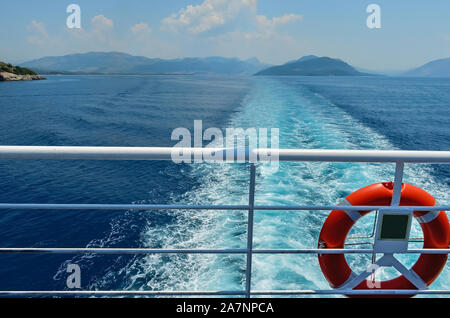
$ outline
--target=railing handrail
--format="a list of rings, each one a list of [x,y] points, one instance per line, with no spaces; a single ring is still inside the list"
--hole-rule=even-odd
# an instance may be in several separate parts
[[[47,204],[25,203],[0,203],[0,209],[16,209],[39,210],[128,210],[214,210],[234,210],[247,211],[251,207],[248,205],[187,205],[183,204],[175,205],[170,204],[166,205],[162,204]],[[441,210],[450,211],[450,206],[399,206],[395,207],[387,206],[375,206],[346,206],[345,211],[367,211],[387,209],[394,212],[398,212],[407,210],[416,211],[439,211]],[[279,205],[275,206],[265,205],[254,205],[254,211],[292,211],[301,210],[310,211],[341,210],[342,206],[336,205],[314,206],[298,206],[292,205],[287,206]]]
[[[11,254],[18,254],[22,253],[29,254],[110,254],[246,254],[250,251],[244,248],[240,249],[202,249],[198,248],[194,249],[184,248],[185,249],[151,248],[97,248],[93,247],[83,248],[60,248],[56,247],[38,248],[25,248],[9,247],[11,248],[0,247],[0,254],[4,253]],[[254,249],[250,250],[252,254],[373,254],[373,249],[326,248],[296,249]],[[420,249],[409,249],[402,254],[450,254],[450,249],[443,248],[439,249],[422,248]]]
[[[274,160],[276,155],[278,161],[316,161],[339,162],[393,162],[416,163],[450,163],[450,151],[421,151],[399,150],[340,150],[318,149],[265,149],[261,148],[255,149],[215,148],[186,148],[164,147],[90,147],[68,146],[0,146],[0,159],[71,160],[172,160],[172,155],[183,152],[194,159],[194,156],[204,156],[204,161],[214,161],[207,158],[221,152],[225,161],[232,161],[239,155],[243,155],[247,161],[254,157],[258,161],[265,161]]]

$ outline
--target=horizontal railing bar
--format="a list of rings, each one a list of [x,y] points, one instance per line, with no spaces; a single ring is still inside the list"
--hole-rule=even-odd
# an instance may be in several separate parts
[[[184,204],[176,205],[141,204],[38,204],[18,203],[20,204],[12,203],[0,203],[0,209],[28,209],[51,210],[55,209],[66,210],[248,210],[248,205],[182,205]]]
[[[181,204],[177,205],[141,204],[46,204],[24,203],[0,203],[0,209],[4,209],[53,210],[249,210],[249,205],[187,205]],[[441,210],[450,211],[450,206],[399,206],[395,207],[387,206],[345,206],[345,210],[350,211],[363,211],[388,209],[391,211],[405,211],[405,209],[415,211],[436,211]],[[255,211],[272,210],[276,211],[283,210],[295,211],[296,210],[309,210],[313,211],[330,210],[342,210],[343,206],[262,206],[254,205]]]
[[[168,291],[95,291],[73,290],[69,290],[65,291],[0,291],[0,296],[39,296],[39,295],[43,296],[47,295],[52,296],[61,296],[65,295],[82,296],[222,296],[243,295],[247,294],[243,291],[172,291],[174,292]]]
[[[270,161],[278,157],[278,161],[318,161],[341,162],[393,162],[416,163],[450,163],[450,151],[414,151],[392,150],[336,150],[314,149],[254,149],[198,148],[150,147],[81,147],[59,146],[0,146],[0,159],[40,159],[67,160],[172,160],[172,155],[183,153],[190,158],[203,157],[204,161],[212,161],[217,160],[217,155],[222,154],[224,159],[233,162],[242,155],[245,160]]]
[[[246,291],[133,291],[129,290],[123,291],[104,291],[66,290],[62,291],[0,291],[0,296],[60,296],[70,295],[75,296],[219,296],[246,295]],[[271,295],[343,295],[414,295],[418,294],[423,295],[446,295],[450,294],[450,290],[385,290],[379,289],[357,290],[345,290],[335,289],[333,290],[255,290],[250,292],[250,295],[256,296]]]
[[[39,253],[43,254],[47,253],[54,254],[86,254],[90,253],[101,254],[246,254],[248,249],[165,249],[143,248],[25,248],[5,247],[0,249],[0,254],[3,253]],[[253,249],[253,254],[343,254],[372,254],[374,249]],[[450,253],[450,249],[410,249],[399,254],[446,254]]]
[[[44,254],[87,254],[91,253],[100,254],[243,254],[247,253],[247,249],[163,249],[141,248],[0,248],[0,254],[7,253]]]

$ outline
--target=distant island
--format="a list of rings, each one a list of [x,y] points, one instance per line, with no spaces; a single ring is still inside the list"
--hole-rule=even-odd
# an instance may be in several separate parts
[[[441,59],[432,61],[422,66],[409,71],[404,73],[403,76],[418,77],[450,77],[450,58]]]
[[[45,79],[45,78],[37,74],[29,69],[18,66],[13,66],[13,65],[2,62],[0,62],[0,81],[20,81],[37,80],[41,80]]]
[[[72,75],[77,74],[84,75],[88,74],[103,75],[125,74],[132,75],[181,75],[204,74],[220,74],[224,75],[243,74],[251,75],[269,66],[268,64],[261,63],[258,59],[254,58],[243,60],[235,58],[214,57],[169,59],[150,58],[117,52],[90,52],[85,53],[46,57],[22,63],[22,66],[26,67],[42,74],[65,74]]]
[[[310,56],[305,56],[297,60],[286,63],[282,65],[270,67],[254,74],[257,76],[266,75],[301,76],[367,76],[372,74],[365,73],[357,71],[356,69],[343,61],[339,59],[335,59],[328,57],[318,57],[314,55],[308,55]]]

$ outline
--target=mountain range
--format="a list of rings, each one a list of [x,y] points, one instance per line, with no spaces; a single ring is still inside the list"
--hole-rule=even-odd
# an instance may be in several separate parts
[[[321,57],[313,55],[304,56],[281,65],[274,66],[260,62],[257,58],[242,60],[235,58],[213,57],[168,59],[150,58],[117,52],[92,52],[58,56],[45,57],[20,64],[40,74],[163,74],[219,74],[270,75],[332,76],[353,76],[386,75],[420,77],[450,77],[450,58],[433,61],[414,69],[404,72],[386,73],[367,70],[355,67],[341,60],[328,57]]]
[[[81,74],[186,74],[203,73],[226,74],[253,74],[269,66],[254,58],[247,60],[240,60],[236,58],[213,57],[199,58],[167,59],[151,58],[136,56],[118,52],[91,52],[89,53],[74,54],[62,56],[46,57],[22,63],[22,66],[29,68],[39,73],[58,73]]]

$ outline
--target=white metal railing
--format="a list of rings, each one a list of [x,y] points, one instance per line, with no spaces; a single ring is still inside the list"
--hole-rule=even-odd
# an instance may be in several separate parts
[[[36,295],[123,296],[151,295],[162,296],[238,295],[249,297],[253,295],[328,295],[332,294],[353,295],[381,295],[450,294],[450,290],[431,290],[425,289],[401,290],[382,290],[378,289],[366,290],[341,289],[319,290],[251,290],[252,254],[373,254],[373,249],[253,249],[254,212],[264,210],[306,210],[310,211],[343,209],[337,205],[324,206],[279,206],[255,205],[256,162],[268,160],[271,156],[276,155],[279,161],[306,161],[395,163],[394,191],[390,211],[411,211],[450,210],[450,205],[438,206],[406,206],[398,207],[400,200],[404,163],[435,163],[450,164],[450,151],[400,151],[368,150],[323,150],[289,149],[236,149],[214,148],[169,148],[129,147],[76,147],[30,146],[0,146],[0,160],[139,160],[171,160],[174,153],[186,153],[193,159],[203,156],[210,158],[212,154],[222,153],[224,158],[240,159],[239,155],[244,155],[245,161],[250,161],[249,201],[247,205],[196,205],[174,204],[170,205],[150,204],[96,204],[0,203],[0,209],[53,210],[178,210],[182,209],[197,210],[248,210],[247,245],[246,249],[163,249],[141,248],[0,248],[0,253],[32,253],[75,254],[79,253],[118,254],[239,254],[246,255],[246,275],[245,290],[231,291],[97,291],[75,290],[49,291],[0,291],[0,296]],[[450,249],[410,249],[404,253],[413,254],[448,254]],[[386,209],[386,206],[346,206],[345,210],[361,211]]]

